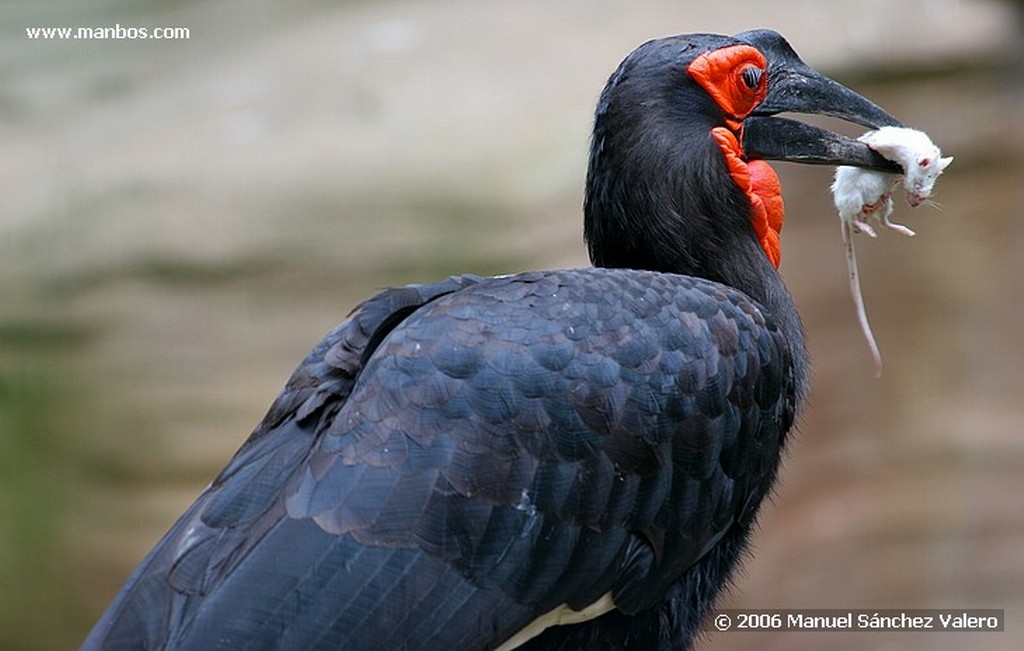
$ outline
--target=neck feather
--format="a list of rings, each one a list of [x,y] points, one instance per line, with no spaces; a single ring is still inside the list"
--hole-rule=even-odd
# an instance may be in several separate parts
[[[739,289],[766,308],[790,342],[794,358],[801,369],[807,365],[802,326],[792,297],[759,242],[750,219],[751,202],[745,193],[733,182],[722,153],[707,129],[702,139],[675,133],[671,123],[629,134],[616,129],[604,129],[599,116],[591,152],[585,196],[585,239],[594,266],[642,269],[701,277]]]

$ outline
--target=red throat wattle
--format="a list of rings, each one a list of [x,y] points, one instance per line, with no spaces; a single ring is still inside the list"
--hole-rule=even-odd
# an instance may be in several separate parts
[[[780,236],[784,219],[784,204],[781,191],[781,184],[774,170],[769,164],[762,160],[744,161],[742,149],[735,134],[725,127],[715,127],[711,134],[723,152],[733,182],[747,195],[751,206],[750,214],[752,225],[761,245],[772,264],[777,268],[781,261],[781,247]]]

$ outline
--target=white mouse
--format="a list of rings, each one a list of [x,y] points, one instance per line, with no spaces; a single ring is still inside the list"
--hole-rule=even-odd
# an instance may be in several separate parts
[[[837,167],[834,182],[831,187],[833,198],[841,220],[841,229],[851,290],[859,322],[874,359],[877,377],[881,375],[882,367],[881,355],[870,328],[860,286],[853,240],[853,232],[863,232],[872,237],[877,237],[870,221],[906,236],[914,236],[914,231],[889,219],[893,209],[892,192],[901,179],[911,207],[916,207],[930,198],[937,178],[952,161],[953,157],[942,157],[940,150],[925,133],[914,129],[895,127],[883,127],[864,134],[858,139],[888,160],[898,163],[903,169],[902,175],[881,172],[846,166]]]
[[[883,127],[863,134],[858,140],[863,142],[888,160],[898,163],[904,170],[903,183],[910,205],[915,208],[931,196],[937,178],[952,161],[954,157],[942,157],[941,150],[934,144],[926,133],[914,129],[895,127]]]
[[[924,132],[907,128],[884,127],[866,133],[858,139],[887,159],[899,164],[905,172],[899,175],[845,166],[838,167],[832,187],[834,202],[842,220],[850,224],[858,231],[873,237],[877,236],[869,220],[907,236],[915,235],[912,230],[889,220],[893,208],[891,192],[901,178],[910,206],[916,207],[930,198],[938,177],[953,159],[949,157],[942,157],[940,150]]]

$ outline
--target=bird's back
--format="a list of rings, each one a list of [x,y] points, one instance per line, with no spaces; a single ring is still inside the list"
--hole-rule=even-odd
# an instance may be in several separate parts
[[[618,611],[630,616],[645,610],[670,589],[730,531],[746,530],[775,475],[781,445],[796,408],[791,352],[769,315],[743,294],[707,280],[644,271],[585,269],[524,274],[499,278],[457,277],[438,284],[390,290],[372,298],[314,349],[236,457],[137,570],[86,642],[86,648],[491,649],[562,603],[579,611],[609,593]]]

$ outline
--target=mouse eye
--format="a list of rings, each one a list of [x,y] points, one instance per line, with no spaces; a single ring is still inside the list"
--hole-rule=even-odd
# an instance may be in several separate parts
[[[749,89],[753,90],[757,88],[763,74],[763,69],[753,65],[748,65],[742,69],[741,74],[744,83]]]

